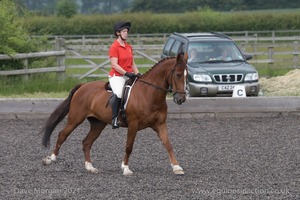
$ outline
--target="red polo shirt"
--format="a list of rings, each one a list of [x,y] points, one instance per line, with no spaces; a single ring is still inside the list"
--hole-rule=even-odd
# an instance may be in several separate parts
[[[133,72],[132,68],[133,60],[133,51],[131,45],[130,45],[125,42],[125,47],[121,46],[119,42],[116,39],[111,46],[109,50],[109,57],[111,58],[113,57],[118,58],[118,65],[120,65],[125,71],[129,72]],[[121,74],[118,72],[113,68],[112,68],[109,74],[111,76],[123,76],[123,74]]]

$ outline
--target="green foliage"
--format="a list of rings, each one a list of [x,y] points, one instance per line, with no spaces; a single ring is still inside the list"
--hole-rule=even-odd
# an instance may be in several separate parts
[[[38,50],[37,49],[38,40],[30,38],[28,31],[24,27],[24,19],[27,16],[19,17],[25,14],[19,10],[18,10],[13,2],[9,0],[0,0],[0,40],[1,38],[0,47],[0,54],[6,54],[11,55],[17,53],[24,53]],[[23,64],[19,61],[0,61],[0,70],[7,69],[19,69]]]
[[[0,53],[5,54],[13,54],[17,52],[26,52],[30,51],[34,48],[34,44],[31,40],[27,32],[23,27],[23,21],[18,15],[18,14],[17,10],[14,4],[9,0],[3,0],[1,1],[0,2],[0,36],[1,40]]]
[[[57,15],[59,16],[63,16],[67,18],[70,18],[77,14],[78,10],[78,7],[74,0],[58,0],[57,3],[56,7],[57,11]]]
[[[27,23],[27,27],[33,35],[39,35],[43,34],[64,35],[87,35],[112,34],[112,26],[118,21],[128,20],[132,22],[131,34],[167,33],[178,32],[192,32],[215,31],[227,32],[232,31],[243,31],[247,30],[251,31],[276,30],[297,30],[300,26],[300,12],[224,12],[215,12],[208,8],[203,8],[197,11],[180,14],[154,14],[149,12],[139,13],[134,13],[107,15],[76,15],[72,18],[54,17],[56,16],[46,17],[32,17]]]
[[[216,11],[234,11],[249,10],[272,9],[300,8],[300,0],[284,1],[286,0],[215,0],[211,1],[207,0],[137,0],[74,0],[77,5],[79,10],[81,14],[92,14],[99,13],[104,14],[136,12],[168,13],[182,13],[187,12],[194,11],[208,7]],[[59,0],[12,0],[16,3],[21,6],[26,7],[30,10],[41,15],[53,15],[55,12],[55,3]]]

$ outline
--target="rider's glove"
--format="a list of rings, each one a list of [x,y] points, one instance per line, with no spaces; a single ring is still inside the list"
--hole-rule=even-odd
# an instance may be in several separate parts
[[[136,76],[139,77],[143,75],[141,73],[137,73]]]
[[[129,72],[126,72],[124,75],[131,79],[133,79],[137,77],[137,75],[133,73]]]

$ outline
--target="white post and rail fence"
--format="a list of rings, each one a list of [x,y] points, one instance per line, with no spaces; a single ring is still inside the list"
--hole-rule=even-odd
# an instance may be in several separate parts
[[[5,76],[22,75],[26,80],[30,74],[41,73],[56,73],[58,78],[62,79],[67,76],[77,77],[78,79],[93,77],[106,77],[110,67],[107,54],[109,45],[114,38],[108,35],[104,36],[57,36],[54,38],[50,38],[50,42],[54,45],[53,51],[40,52],[9,55],[0,54],[0,60],[20,60],[23,64],[23,69],[11,70],[4,70],[0,71],[0,77]],[[253,60],[248,61],[254,65],[257,64],[264,64],[271,68],[275,65],[284,65],[293,68],[300,68],[300,61],[299,57],[300,51],[300,31],[289,33],[297,36],[276,36],[283,33],[269,32],[269,36],[259,37],[255,34],[250,32],[237,32],[227,33],[239,46],[243,51],[253,56]],[[145,59],[147,64],[139,65],[142,68],[148,68],[154,65],[160,58],[163,46],[168,36],[167,34],[158,34],[142,35],[138,34],[133,36],[132,43],[136,59]],[[29,59],[48,58],[52,58],[56,60],[54,66],[39,66],[31,67],[29,63]],[[84,60],[86,64],[82,65],[72,64],[66,65],[66,59],[77,59]],[[86,69],[84,73],[80,74],[74,73],[65,74],[67,69],[81,69]],[[233,34],[241,34],[238,36]],[[102,73],[94,73],[100,71]]]

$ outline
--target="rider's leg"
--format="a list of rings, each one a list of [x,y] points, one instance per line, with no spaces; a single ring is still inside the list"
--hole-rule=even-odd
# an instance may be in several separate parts
[[[112,76],[114,77],[110,77],[109,80],[112,90],[114,94],[112,98],[112,128],[114,129],[119,127],[117,123],[118,119],[119,108],[122,96],[123,90],[124,85],[127,79],[126,77],[122,76]]]
[[[119,128],[117,121],[118,123],[118,116],[119,110],[121,99],[120,97],[119,99],[115,93],[112,97],[112,128],[114,129]]]

